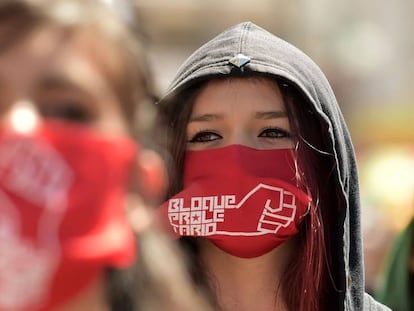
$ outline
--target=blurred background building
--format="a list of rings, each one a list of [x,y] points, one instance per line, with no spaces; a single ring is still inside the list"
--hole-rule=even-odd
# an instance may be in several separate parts
[[[414,37],[412,33],[414,26],[414,0],[367,0],[315,0],[311,1],[251,0],[136,0],[147,36],[152,66],[155,72],[156,84],[159,91],[163,92],[181,63],[197,47],[231,25],[248,20],[254,22],[299,47],[318,63],[331,82],[348,124],[355,144],[360,171],[363,211],[363,229],[365,237],[365,249],[367,284],[370,289],[375,287],[378,281],[378,274],[391,242],[395,235],[407,224],[414,213]]]

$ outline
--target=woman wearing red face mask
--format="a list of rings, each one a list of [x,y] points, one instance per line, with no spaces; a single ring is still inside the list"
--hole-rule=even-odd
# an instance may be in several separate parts
[[[144,119],[137,119],[137,111],[151,96],[150,82],[137,26],[134,22],[133,7],[128,1],[117,1],[116,6],[111,7],[103,1],[85,0],[29,1],[11,0],[0,3],[0,292],[0,311],[81,310],[166,310],[192,310],[191,299],[174,301],[178,290],[188,297],[197,296],[186,284],[174,251],[145,222],[150,219],[143,209],[137,209],[135,204],[139,201],[154,202],[162,189],[162,165],[156,156],[141,149],[134,139],[138,137],[137,128],[142,128]],[[137,261],[135,229],[140,231],[139,254]],[[163,258],[169,258],[167,270]]]
[[[218,310],[230,311],[259,310],[292,310],[309,311],[332,310],[387,310],[364,293],[363,268],[359,213],[358,180],[352,144],[344,120],[328,82],[315,63],[293,46],[250,22],[246,22],[226,30],[193,53],[181,67],[165,96],[159,103],[159,123],[164,128],[166,139],[163,143],[170,155],[169,171],[170,183],[166,201],[159,210],[160,219],[189,255],[190,270],[196,283],[209,292]]]

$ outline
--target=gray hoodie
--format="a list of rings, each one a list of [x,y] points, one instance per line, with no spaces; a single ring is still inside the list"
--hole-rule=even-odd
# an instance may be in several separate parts
[[[339,252],[343,252],[343,258],[337,266],[343,267],[342,284],[346,284],[346,291],[341,294],[344,299],[344,310],[348,311],[359,310],[390,310],[378,303],[365,293],[362,243],[361,238],[359,187],[355,157],[350,136],[343,117],[329,83],[317,65],[307,56],[295,47],[249,21],[229,28],[201,47],[190,56],[180,68],[161,103],[165,102],[183,89],[199,81],[221,76],[230,76],[235,74],[235,66],[228,61],[238,54],[242,54],[250,58],[250,62],[241,67],[241,71],[280,77],[289,81],[297,86],[308,99],[314,110],[325,124],[332,144],[329,153],[333,154],[336,162],[337,187],[342,197],[340,201],[342,205],[340,216],[344,225],[331,235],[338,237],[336,244]]]

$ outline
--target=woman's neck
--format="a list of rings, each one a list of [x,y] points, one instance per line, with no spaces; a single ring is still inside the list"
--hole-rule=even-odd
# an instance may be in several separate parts
[[[292,255],[294,248],[294,240],[287,241],[272,251],[260,257],[246,259],[233,256],[221,250],[209,241],[204,239],[200,241],[201,255],[209,275],[211,278],[210,282],[217,295],[218,302],[222,311],[288,311],[282,293],[282,289],[281,278]]]

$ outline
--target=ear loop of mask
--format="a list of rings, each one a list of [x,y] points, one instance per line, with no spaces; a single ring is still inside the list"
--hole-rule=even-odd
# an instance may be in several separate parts
[[[303,180],[303,175],[304,175],[299,168],[298,160],[299,140],[297,140],[295,144],[294,151],[294,157],[295,173],[296,185],[299,189],[303,188],[304,183]],[[300,220],[306,217],[310,212],[313,204],[312,203],[313,201],[310,189],[307,185],[305,185],[307,196],[312,199],[311,200],[308,204],[307,208],[304,214],[300,216]]]

